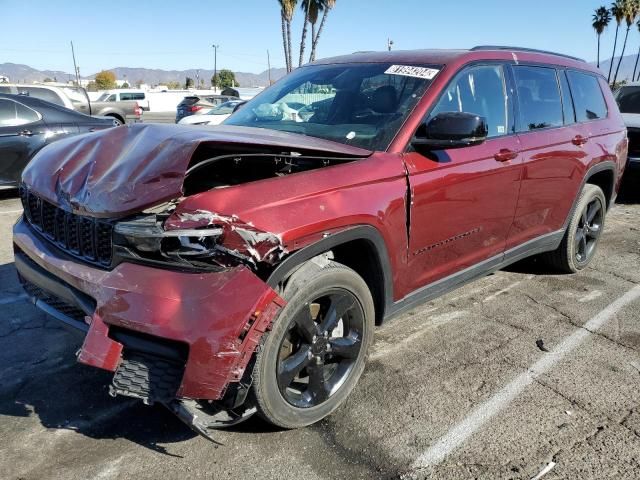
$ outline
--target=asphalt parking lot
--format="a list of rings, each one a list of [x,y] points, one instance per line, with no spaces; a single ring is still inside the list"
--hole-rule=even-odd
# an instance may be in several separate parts
[[[107,396],[108,374],[75,363],[74,353],[81,341],[25,301],[14,272],[10,228],[22,209],[12,194],[0,193],[0,452],[0,479],[221,478],[303,478],[307,479],[380,478],[539,478],[640,478],[640,200],[638,179],[609,214],[601,248],[592,266],[577,276],[553,275],[531,262],[513,266],[420,307],[380,328],[365,373],[354,393],[336,413],[316,426],[294,431],[277,430],[257,419],[215,434],[218,446],[196,435],[161,407],[147,407],[135,401]]]

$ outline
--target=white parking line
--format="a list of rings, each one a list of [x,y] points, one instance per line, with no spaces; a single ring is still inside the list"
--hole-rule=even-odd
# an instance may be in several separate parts
[[[439,464],[454,450],[462,444],[493,417],[508,406],[510,402],[538,377],[547,371],[561,360],[569,353],[585,341],[590,334],[605,325],[619,310],[640,297],[640,285],[628,291],[592,318],[581,328],[564,339],[560,345],[551,352],[544,355],[526,371],[522,373],[489,399],[478,406],[464,419],[440,438],[427,450],[418,457],[412,465],[413,471]]]
[[[4,305],[9,304],[16,303],[26,299],[28,295],[24,294],[20,294],[18,295],[5,298],[0,298],[0,305]]]

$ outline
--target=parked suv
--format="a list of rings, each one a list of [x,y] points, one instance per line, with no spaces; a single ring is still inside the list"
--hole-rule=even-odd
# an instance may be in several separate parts
[[[0,94],[18,94],[32,97],[47,101],[84,114],[88,115],[92,114],[89,98],[84,88],[65,84],[0,84]]]
[[[606,210],[614,201],[627,155],[626,129],[608,85],[597,69],[578,59],[550,53],[502,47],[478,47],[471,50],[361,53],[324,60],[295,70],[239,109],[218,128],[140,124],[62,140],[42,150],[24,171],[21,193],[25,213],[14,227],[15,263],[23,285],[37,306],[86,335],[77,361],[113,372],[111,393],[165,404],[195,430],[208,436],[208,429],[240,422],[257,412],[272,423],[288,429],[313,424],[331,413],[346,399],[363,372],[375,325],[448,291],[526,257],[537,255],[561,272],[578,273],[591,262],[604,228]]]
[[[628,152],[628,168],[640,172],[640,82],[634,82],[623,86],[616,91],[614,95],[620,111],[623,117],[628,130],[628,137],[629,141]]]

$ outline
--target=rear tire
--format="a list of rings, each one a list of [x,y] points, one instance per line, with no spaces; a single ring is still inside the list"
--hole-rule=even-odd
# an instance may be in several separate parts
[[[354,270],[324,258],[322,262],[310,261],[294,273],[287,283],[282,295],[288,302],[275,321],[272,330],[264,336],[256,357],[253,373],[253,393],[261,416],[271,423],[284,428],[299,428],[318,422],[338,408],[354,388],[365,366],[368,349],[372,342],[375,314],[372,296],[364,280]]]
[[[603,192],[597,185],[585,184],[575,208],[560,246],[555,250],[542,255],[541,259],[547,264],[559,272],[570,273],[575,273],[587,267],[595,254],[605,224],[606,200]]]

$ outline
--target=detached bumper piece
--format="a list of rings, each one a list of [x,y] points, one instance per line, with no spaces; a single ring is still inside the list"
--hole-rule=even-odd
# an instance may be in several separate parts
[[[174,399],[181,382],[184,371],[184,364],[153,356],[135,352],[129,352],[125,351],[123,358],[114,375],[109,393],[113,396],[120,395],[141,399],[146,405],[151,405],[157,402],[166,403]]]

